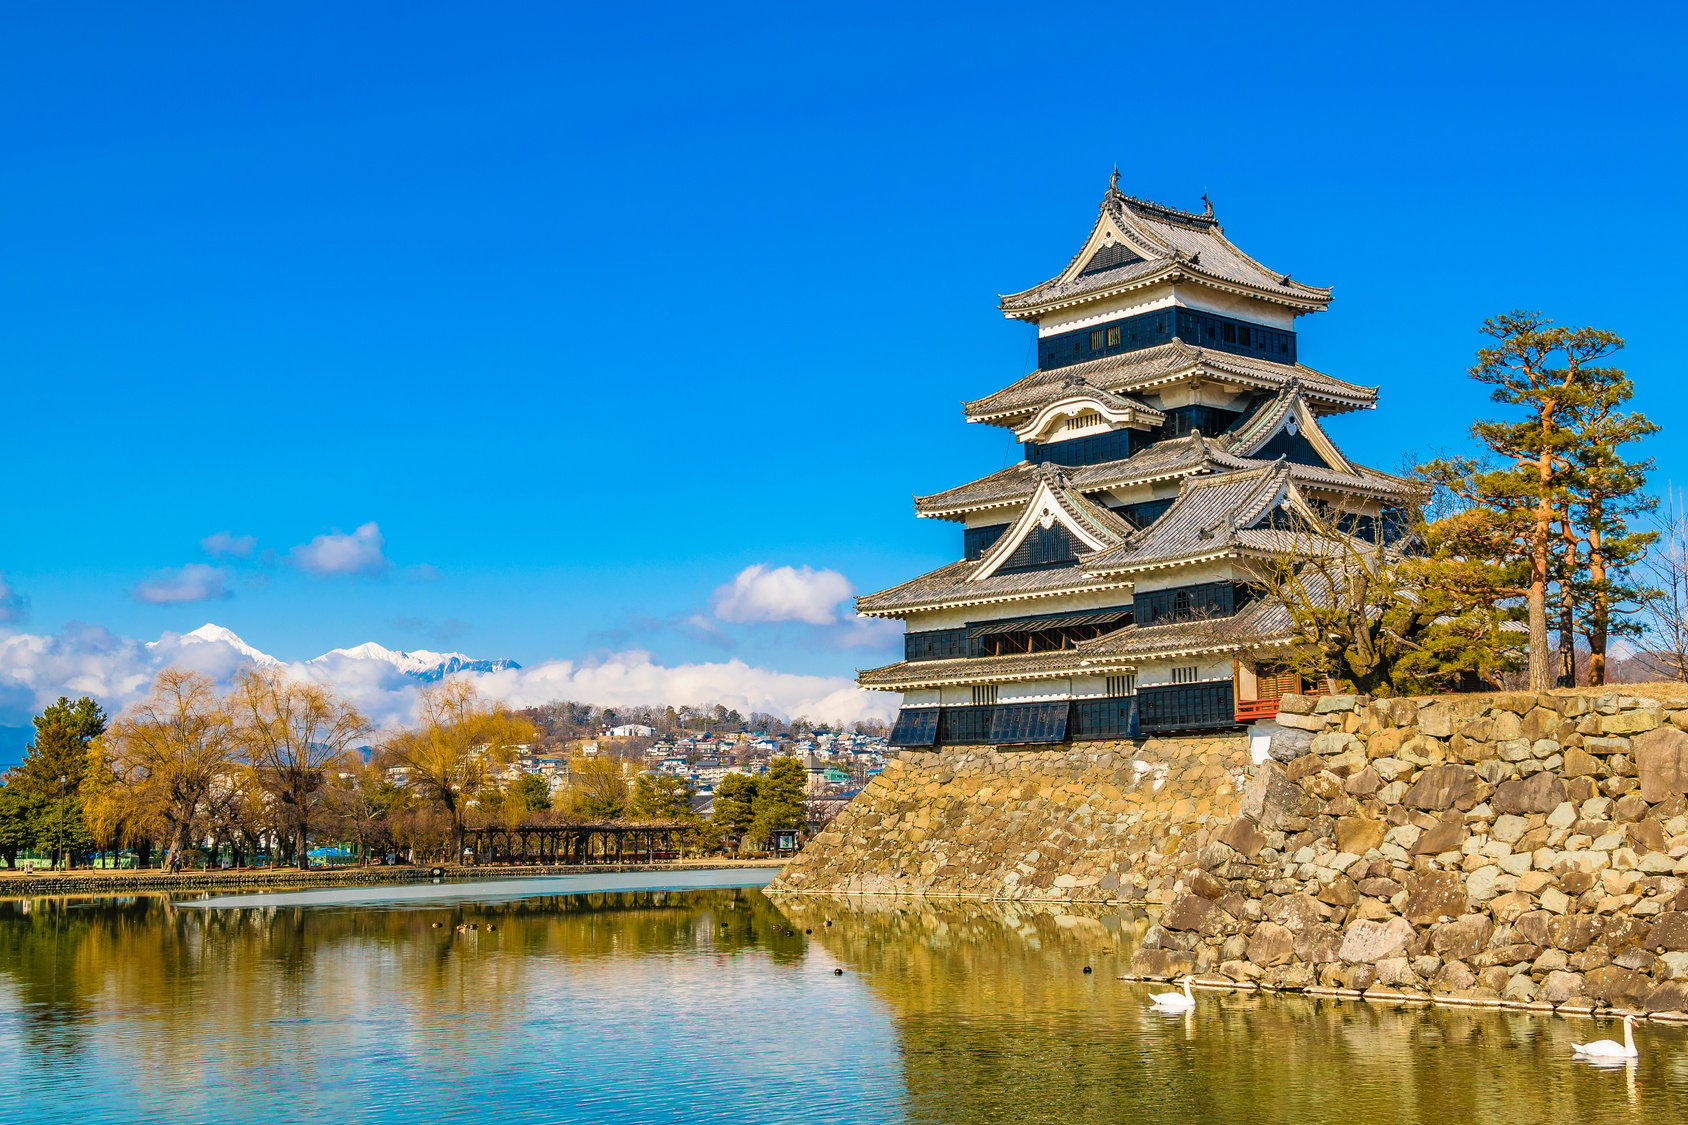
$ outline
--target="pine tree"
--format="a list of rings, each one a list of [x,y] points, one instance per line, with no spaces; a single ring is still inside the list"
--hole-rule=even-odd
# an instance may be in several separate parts
[[[1595,420],[1613,411],[1629,396],[1631,384],[1621,371],[1599,365],[1624,345],[1620,337],[1601,329],[1556,327],[1542,314],[1519,311],[1488,319],[1481,330],[1496,343],[1480,350],[1470,376],[1493,387],[1493,401],[1522,409],[1520,420],[1477,421],[1471,432],[1496,462],[1487,466],[1468,458],[1446,458],[1425,466],[1425,471],[1462,500],[1492,512],[1497,563],[1523,562],[1518,593],[1524,601],[1528,623],[1530,688],[1540,691],[1552,686],[1549,629],[1550,586],[1567,595],[1561,607],[1560,631],[1576,630],[1575,612],[1570,593],[1576,559],[1565,555],[1567,541],[1586,539],[1576,524],[1578,506],[1578,468],[1599,442]],[[1605,592],[1609,628],[1610,589]],[[1571,609],[1572,621],[1564,621],[1565,609]]]
[[[1631,530],[1630,520],[1654,513],[1659,501],[1643,492],[1654,463],[1650,458],[1627,462],[1619,452],[1621,447],[1658,432],[1659,427],[1638,413],[1619,410],[1633,392],[1632,381],[1621,375],[1591,411],[1580,413],[1573,426],[1581,440],[1571,476],[1570,524],[1575,530],[1580,563],[1573,587],[1580,612],[1576,628],[1587,641],[1590,653],[1589,684],[1604,685],[1609,639],[1614,635],[1638,635],[1642,628],[1633,616],[1639,612],[1644,592],[1630,579],[1631,572],[1658,537],[1656,532]]]
[[[91,767],[90,743],[106,731],[107,716],[94,700],[85,696],[72,701],[62,696],[34,719],[35,737],[27,749],[25,759],[9,779],[8,788],[16,786],[17,798],[27,811],[25,834],[35,848],[46,848],[65,855],[85,854],[94,848],[83,811],[82,787]]]

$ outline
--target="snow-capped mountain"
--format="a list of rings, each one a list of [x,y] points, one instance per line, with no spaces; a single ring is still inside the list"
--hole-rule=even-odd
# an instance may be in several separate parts
[[[521,667],[515,661],[504,659],[479,659],[455,652],[441,653],[427,650],[395,651],[371,641],[354,647],[335,649],[305,662],[309,664],[329,665],[342,661],[375,661],[388,664],[403,674],[424,682],[434,682],[456,672],[496,672]],[[177,638],[179,644],[223,643],[259,666],[270,667],[282,666],[284,662],[250,645],[232,631],[224,627],[209,623]],[[156,648],[160,642],[149,642],[148,648]]]
[[[230,629],[208,623],[178,638],[180,644],[195,644],[220,642],[229,646],[258,665],[265,667],[276,667],[284,664],[280,660],[248,644]],[[149,642],[147,648],[155,648],[159,642]]]
[[[334,649],[307,662],[312,664],[329,663],[337,659],[378,661],[390,664],[402,673],[431,683],[456,672],[496,672],[520,667],[516,662],[506,659],[476,659],[461,653],[441,653],[428,650],[397,651],[388,649],[374,642],[367,642],[352,648]]]

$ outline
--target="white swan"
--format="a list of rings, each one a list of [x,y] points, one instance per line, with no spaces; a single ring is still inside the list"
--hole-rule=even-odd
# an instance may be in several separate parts
[[[1639,1056],[1634,1043],[1632,1031],[1634,1019],[1633,1015],[1624,1015],[1623,1020],[1623,1030],[1624,1036],[1622,1044],[1608,1039],[1582,1044],[1572,1043],[1574,1054],[1590,1058],[1634,1058]]]
[[[1183,991],[1155,994],[1151,994],[1152,1006],[1165,1011],[1186,1011],[1194,1008],[1196,1003],[1191,988],[1193,977],[1187,975],[1182,979]]]

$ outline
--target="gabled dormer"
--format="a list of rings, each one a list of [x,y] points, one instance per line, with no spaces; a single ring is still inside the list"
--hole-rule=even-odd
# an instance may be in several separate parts
[[[1070,566],[1081,557],[1120,546],[1130,534],[1132,528],[1118,516],[1071,489],[1063,472],[1048,465],[1040,467],[1040,481],[1020,514],[982,556],[968,580],[982,581],[1000,573],[1056,566]]]
[[[1354,475],[1358,472],[1324,431],[1299,382],[1292,379],[1278,394],[1264,402],[1235,428],[1223,436],[1227,451],[1240,456],[1262,460],[1284,459],[1297,464],[1330,469],[1336,472]]]

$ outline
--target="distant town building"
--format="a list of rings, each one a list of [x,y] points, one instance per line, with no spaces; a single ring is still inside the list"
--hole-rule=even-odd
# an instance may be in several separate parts
[[[619,738],[635,738],[654,737],[656,733],[655,728],[649,726],[637,724],[628,724],[609,728],[605,733],[606,737]]]
[[[904,660],[859,674],[862,687],[902,692],[903,704],[889,742],[895,746],[1044,743],[1231,727],[1290,686],[1270,654],[1291,635],[1286,610],[1250,583],[1250,560],[1295,553],[1304,519],[1319,518],[1370,542],[1390,535],[1413,484],[1348,459],[1323,431],[1325,417],[1374,406],[1376,389],[1336,378],[1299,363],[1295,318],[1327,308],[1331,293],[1265,267],[1228,240],[1212,210],[1183,211],[1128,196],[1117,189],[1117,171],[1083,247],[1054,278],[1000,300],[1004,316],[1036,325],[1038,366],[1022,380],[964,406],[967,421],[1003,427],[1024,445],[1021,462],[972,482],[915,500],[918,515],[962,524],[961,560],[857,601],[862,614],[906,621]]]

